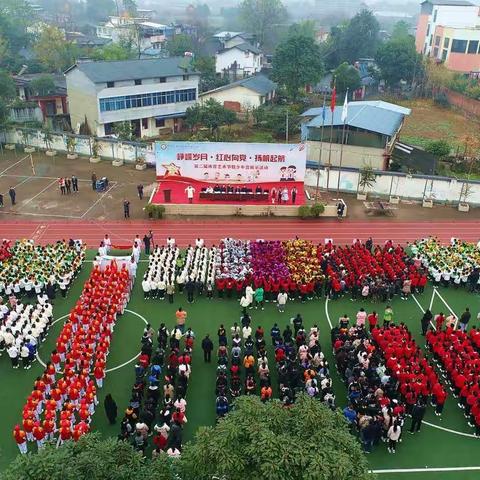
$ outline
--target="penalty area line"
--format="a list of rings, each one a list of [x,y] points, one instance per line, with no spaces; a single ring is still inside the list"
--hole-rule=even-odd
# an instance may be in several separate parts
[[[445,472],[468,471],[480,471],[480,466],[451,467],[430,467],[426,466],[423,468],[410,468],[388,469],[378,469],[370,470],[371,473],[377,474],[400,473],[417,473],[440,472]]]

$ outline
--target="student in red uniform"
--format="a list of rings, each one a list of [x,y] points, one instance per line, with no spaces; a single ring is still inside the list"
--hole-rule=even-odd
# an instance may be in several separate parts
[[[369,314],[367,318],[370,332],[377,326],[378,322],[378,313],[377,315],[376,311],[371,311],[373,312]]]
[[[41,422],[36,422],[34,427],[33,430],[33,435],[36,441],[38,449],[40,450],[44,445],[45,432],[43,428],[40,423]]]
[[[25,431],[21,430],[19,425],[15,425],[13,432],[13,435],[16,443],[19,449],[21,454],[26,454],[27,452],[27,439]]]

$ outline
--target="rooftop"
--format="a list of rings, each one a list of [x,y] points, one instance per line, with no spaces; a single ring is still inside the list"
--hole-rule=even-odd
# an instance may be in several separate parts
[[[229,51],[233,49],[238,49],[243,52],[251,52],[257,55],[262,54],[261,50],[247,42],[243,42],[243,43],[236,45],[232,47],[225,48],[223,49],[218,52],[220,54],[224,52]]]
[[[93,83],[103,83],[117,81],[175,76],[198,73],[191,67],[191,59],[188,57],[172,57],[168,58],[116,61],[110,61],[86,62],[78,63],[69,68],[65,73],[67,76],[73,69],[77,68],[87,76]]]
[[[346,121],[346,125],[357,128],[370,131],[384,135],[392,136],[398,131],[405,116],[410,115],[411,110],[391,103],[380,101],[360,101],[348,103],[348,112]],[[344,124],[341,119],[343,108],[343,106],[336,106],[333,113],[333,122],[332,119],[332,113],[330,108],[326,108],[325,122],[324,126],[340,126]],[[322,126],[322,107],[309,109],[301,115],[304,117],[315,117],[306,123],[307,127],[318,128]]]
[[[277,84],[269,79],[263,75],[254,75],[237,81],[210,91],[204,93],[201,95],[206,95],[213,92],[217,92],[231,89],[237,87],[243,87],[253,91],[261,95],[265,95],[271,92],[277,88]]]
[[[433,5],[448,6],[475,6],[474,4],[466,0],[426,0],[421,3],[429,3]]]

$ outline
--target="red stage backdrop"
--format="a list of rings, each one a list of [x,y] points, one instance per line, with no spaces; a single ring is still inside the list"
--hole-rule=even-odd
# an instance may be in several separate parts
[[[157,179],[162,180],[176,180],[186,182],[190,180],[208,184],[227,184],[240,185],[263,184],[277,184],[284,185],[288,182],[304,183],[306,164],[306,146],[302,144],[240,143],[179,142],[156,142],[155,150]]]

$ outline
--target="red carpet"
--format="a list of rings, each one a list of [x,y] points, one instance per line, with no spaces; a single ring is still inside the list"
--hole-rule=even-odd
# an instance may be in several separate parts
[[[161,180],[156,192],[152,198],[151,203],[156,204],[165,204],[164,191],[171,190],[171,203],[176,204],[184,204],[188,203],[187,194],[185,190],[190,184],[195,188],[193,203],[208,204],[257,205],[268,205],[272,204],[272,195],[269,195],[268,200],[251,200],[245,201],[200,199],[199,196],[202,188],[213,187],[214,183],[206,182],[185,177]],[[236,184],[234,183],[229,184],[234,188],[247,186],[254,191],[258,185],[264,190],[272,192],[272,188],[276,190],[275,200],[275,204],[278,204],[278,191],[287,188],[289,192],[289,200],[288,204],[292,205],[291,192],[294,186],[297,190],[295,205],[301,205],[305,203],[305,196],[302,182],[268,182],[266,183]],[[218,185],[225,185],[220,183]]]

